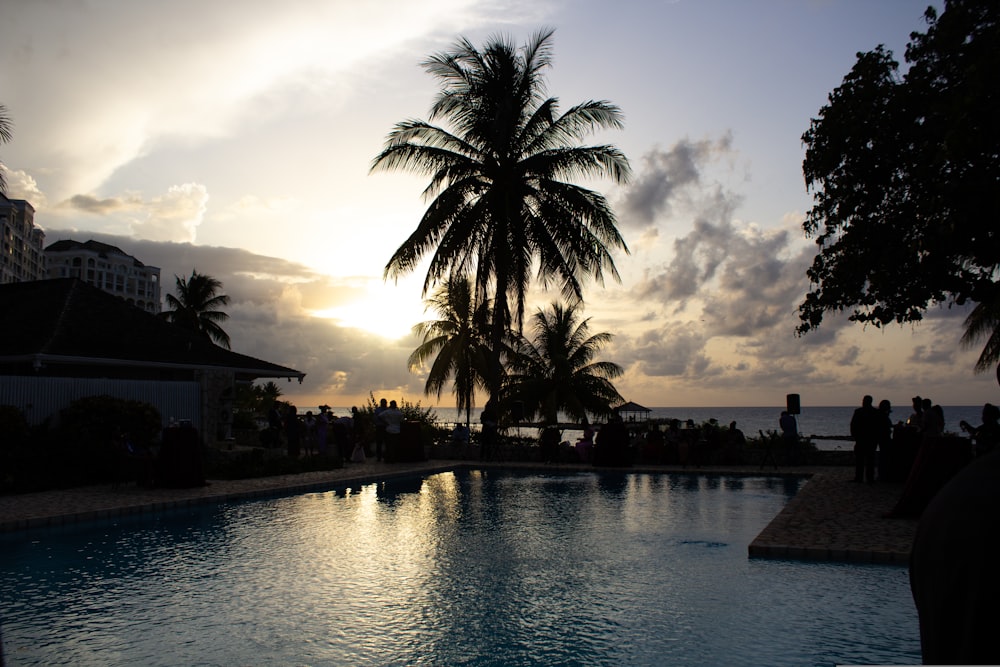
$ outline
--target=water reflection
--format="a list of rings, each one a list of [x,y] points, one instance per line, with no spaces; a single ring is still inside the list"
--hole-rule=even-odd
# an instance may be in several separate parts
[[[508,665],[549,664],[635,665],[903,663],[919,661],[915,619],[903,569],[748,561],[746,546],[797,489],[797,482],[764,477],[708,479],[697,475],[657,476],[627,473],[513,474],[492,470],[460,472],[209,508],[142,521],[42,532],[28,544],[16,540],[0,542],[0,598],[5,601],[4,640],[19,664],[433,664]],[[857,636],[873,638],[857,647]]]

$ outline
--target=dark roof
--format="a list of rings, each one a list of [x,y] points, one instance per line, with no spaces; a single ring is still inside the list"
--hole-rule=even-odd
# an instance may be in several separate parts
[[[631,401],[625,403],[622,405],[614,408],[615,412],[622,413],[637,413],[641,412],[648,413],[652,410]]]
[[[304,377],[304,373],[222,348],[205,338],[140,309],[75,277],[0,285],[0,310],[3,322],[0,328],[0,363],[34,361],[46,364],[95,364],[107,366],[170,367],[181,369],[230,370],[245,378],[266,377]]]
[[[144,267],[143,263],[134,257],[125,252],[116,246],[92,240],[87,241],[82,243],[78,241],[67,239],[54,242],[45,248],[45,252],[61,252],[85,249],[96,253],[100,256],[106,258],[110,254],[117,254],[132,259],[136,267]]]

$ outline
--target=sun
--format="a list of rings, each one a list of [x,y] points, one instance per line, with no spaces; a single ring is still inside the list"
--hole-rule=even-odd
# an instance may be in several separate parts
[[[371,284],[363,292],[361,298],[321,310],[310,311],[312,316],[335,321],[339,326],[360,329],[391,340],[396,340],[409,336],[414,325],[429,319],[434,319],[434,315],[426,312],[418,291],[408,287],[378,284]]]

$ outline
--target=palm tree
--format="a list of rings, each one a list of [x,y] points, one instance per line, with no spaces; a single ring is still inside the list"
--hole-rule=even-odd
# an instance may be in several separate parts
[[[423,286],[423,294],[452,275],[474,275],[477,302],[493,299],[490,326],[491,360],[490,393],[495,396],[500,389],[502,343],[510,326],[522,327],[526,295],[534,274],[545,289],[557,283],[566,298],[582,299],[581,279],[589,276],[602,283],[605,271],[620,281],[610,250],[628,251],[605,196],[569,182],[574,177],[609,177],[620,184],[627,181],[631,171],[625,155],[612,145],[583,146],[578,142],[594,131],[623,127],[621,110],[606,101],[586,101],[559,115],[557,98],[546,98],[543,73],[550,64],[552,29],[538,32],[520,49],[502,37],[492,37],[481,51],[462,37],[451,52],[433,55],[422,66],[442,84],[427,121],[410,119],[397,124],[388,136],[383,150],[373,161],[372,170],[407,170],[431,176],[424,193],[429,205],[413,234],[395,251],[385,268],[384,277],[395,279],[415,269],[425,254],[433,252]],[[437,119],[445,120],[452,129],[430,124]]]
[[[961,339],[962,346],[966,348],[972,348],[985,338],[985,344],[975,366],[975,373],[983,373],[995,368],[1000,383],[1000,329],[1000,287],[996,287],[992,296],[976,304],[974,308],[970,311],[964,323],[965,330]]]
[[[509,400],[522,400],[529,416],[539,413],[546,424],[557,424],[560,411],[576,421],[588,416],[604,416],[612,412],[611,406],[624,400],[610,381],[623,373],[622,368],[615,363],[594,360],[599,350],[613,338],[612,333],[589,334],[589,318],[581,320],[574,304],[566,307],[554,302],[548,310],[539,309],[532,318],[533,341],[516,334],[512,335],[505,395]]]
[[[229,296],[217,293],[222,287],[222,283],[216,279],[193,270],[191,276],[185,279],[175,275],[177,296],[166,294],[165,301],[170,310],[162,313],[164,318],[187,329],[201,333],[210,340],[227,349],[231,349],[230,336],[221,328],[220,323],[228,319],[228,314],[218,309],[229,304]]]
[[[453,276],[426,303],[437,312],[442,319],[416,324],[412,332],[423,341],[408,358],[408,365],[411,370],[422,367],[430,358],[434,359],[427,376],[424,393],[428,395],[435,394],[439,400],[444,386],[452,377],[457,411],[465,410],[466,426],[471,423],[471,410],[475,403],[476,389],[485,389],[489,355],[486,340],[486,326],[490,302],[476,302],[469,278]]]
[[[12,127],[13,123],[7,113],[7,109],[4,105],[0,104],[0,144],[11,142],[13,136]],[[0,194],[6,194],[6,186],[5,169],[1,160],[0,162]]]

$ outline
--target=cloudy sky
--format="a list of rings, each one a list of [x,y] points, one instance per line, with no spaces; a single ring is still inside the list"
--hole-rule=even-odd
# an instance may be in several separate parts
[[[437,84],[418,64],[464,35],[477,44],[500,32],[521,43],[541,27],[556,28],[548,91],[566,107],[590,99],[608,99],[623,108],[627,128],[592,139],[616,143],[629,157],[635,176],[628,186],[593,183],[612,201],[631,254],[615,256],[623,282],[586,285],[586,312],[592,330],[616,335],[604,356],[627,369],[617,386],[625,398],[651,406],[780,406],[788,393],[800,393],[804,405],[853,405],[866,393],[904,404],[917,392],[948,406],[996,400],[996,378],[971,373],[976,353],[958,347],[964,311],[935,308],[920,325],[877,330],[830,316],[816,333],[796,338],[797,308],[809,286],[804,273],[816,247],[800,231],[811,201],[801,177],[802,133],[853,64],[856,52],[884,43],[901,58],[910,31],[922,30],[927,0],[649,0],[612,3],[593,0],[382,0],[367,2],[332,0],[176,0],[165,4],[120,0],[12,0],[0,24],[0,98],[14,121],[14,140],[0,149],[12,197],[31,201],[48,243],[67,238],[106,241],[161,269],[166,288],[193,269],[219,277],[232,301],[228,328],[235,350],[307,372],[303,385],[283,385],[287,397],[301,405],[360,403],[371,393],[438,404],[422,396],[423,376],[406,368],[412,325],[427,318],[420,292],[423,274],[385,284],[381,270],[422,213],[420,177],[368,171],[395,121],[426,118]],[[556,296],[538,293],[534,303],[541,306]]]

